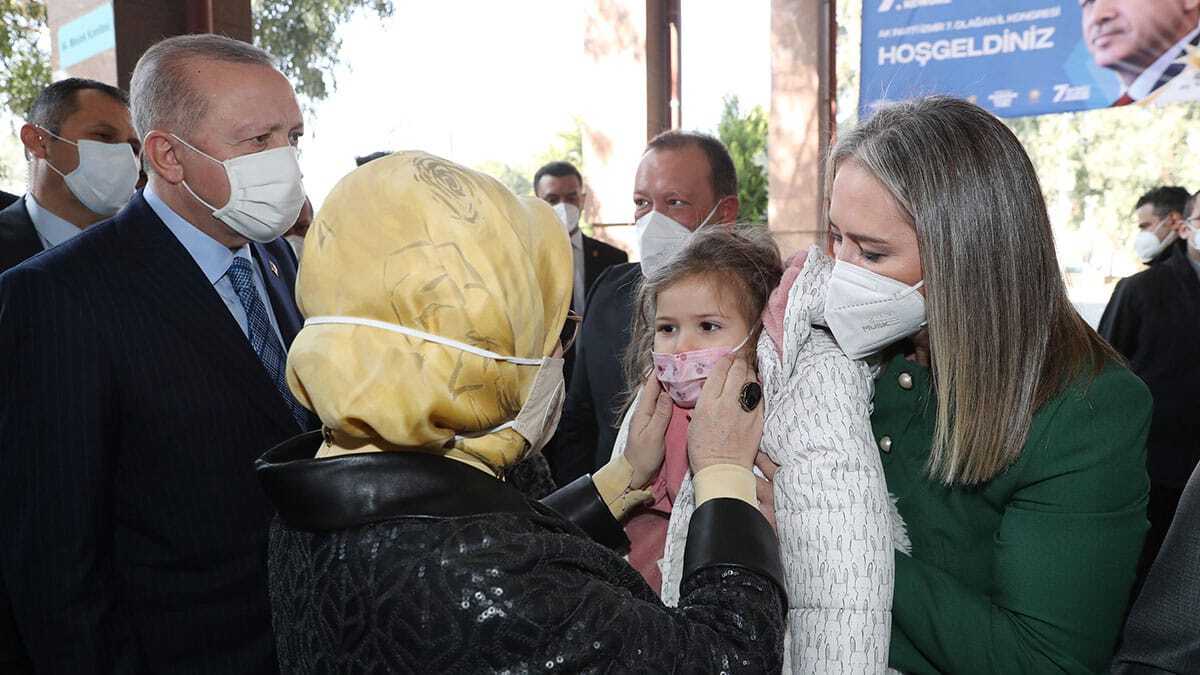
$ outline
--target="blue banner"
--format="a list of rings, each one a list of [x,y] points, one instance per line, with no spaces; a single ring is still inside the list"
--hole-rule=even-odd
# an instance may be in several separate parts
[[[115,48],[115,34],[112,3],[104,3],[91,11],[63,25],[58,31],[59,69],[65,69],[104,51]]]
[[[1152,101],[1158,104],[1200,98],[1200,54],[1196,53],[1198,13],[1173,0],[901,0],[864,0],[863,10],[860,115],[865,117],[878,104],[932,94],[947,94],[966,98],[1000,116],[1011,117],[1073,111]]]

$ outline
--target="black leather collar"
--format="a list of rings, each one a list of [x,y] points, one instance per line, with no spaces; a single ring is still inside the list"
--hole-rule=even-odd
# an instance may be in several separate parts
[[[321,431],[315,431],[297,436],[265,453],[256,463],[256,472],[268,497],[287,526],[297,529],[322,531],[349,528],[405,516],[456,517],[498,513],[536,513],[528,500],[518,491],[476,469],[455,460],[414,450],[410,452],[374,452],[313,459],[323,441]]]

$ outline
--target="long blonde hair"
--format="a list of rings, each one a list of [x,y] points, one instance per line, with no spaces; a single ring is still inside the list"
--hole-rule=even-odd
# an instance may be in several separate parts
[[[736,308],[752,329],[745,350],[751,365],[755,364],[754,350],[761,327],[760,318],[770,295],[782,277],[782,263],[778,247],[765,227],[758,225],[725,226],[713,225],[698,230],[690,239],[686,247],[667,264],[642,280],[636,296],[630,342],[624,357],[624,371],[627,388],[625,395],[619,398],[619,412],[626,410],[636,395],[651,365],[658,293],[687,278],[703,277],[733,289],[740,300]]]
[[[948,97],[930,97],[885,107],[838,140],[828,160],[826,176],[827,200],[837,169],[851,159],[874,175],[890,192],[916,231],[925,281],[928,328],[936,406],[936,422],[928,468],[931,476],[947,484],[973,485],[991,480],[1019,457],[1036,411],[1080,374],[1097,374],[1116,353],[1081,319],[1069,301],[1057,261],[1050,222],[1035,169],[1017,138],[998,119],[974,104]]]

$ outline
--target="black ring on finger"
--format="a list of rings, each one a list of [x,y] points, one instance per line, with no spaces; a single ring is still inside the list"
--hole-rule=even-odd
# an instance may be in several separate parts
[[[754,411],[761,401],[763,395],[761,385],[757,382],[752,381],[747,383],[741,388],[738,400],[741,407],[747,413]]]

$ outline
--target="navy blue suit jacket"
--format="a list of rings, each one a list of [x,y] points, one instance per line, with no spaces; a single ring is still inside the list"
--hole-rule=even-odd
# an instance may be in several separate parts
[[[0,275],[0,529],[0,562],[19,641],[38,673],[268,673],[276,671],[265,568],[267,529],[272,510],[254,478],[253,463],[264,451],[301,431],[241,330],[199,267],[139,194],[119,214],[63,244]],[[285,241],[253,246],[284,341],[288,346],[303,323],[293,301],[296,261]]]

